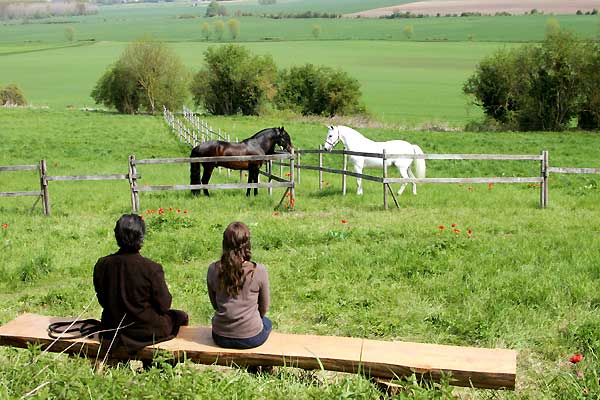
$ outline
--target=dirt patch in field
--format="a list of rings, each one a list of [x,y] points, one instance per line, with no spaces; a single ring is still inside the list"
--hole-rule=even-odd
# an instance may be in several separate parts
[[[409,12],[414,14],[435,15],[459,14],[463,12],[473,12],[492,15],[498,12],[507,12],[514,15],[529,13],[534,9],[540,12],[559,14],[574,14],[579,10],[585,12],[600,8],[600,2],[597,0],[571,0],[567,1],[545,0],[505,0],[487,1],[483,2],[480,0],[435,0],[431,1],[424,1],[402,4],[395,6],[373,9],[345,15],[347,17],[358,17],[375,18],[390,15],[396,12]]]

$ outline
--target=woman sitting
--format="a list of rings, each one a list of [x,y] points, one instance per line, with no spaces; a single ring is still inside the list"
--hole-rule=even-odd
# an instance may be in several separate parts
[[[93,280],[98,301],[103,308],[101,321],[103,329],[115,330],[105,333],[103,338],[112,340],[117,334],[131,355],[146,346],[171,339],[177,335],[181,325],[188,325],[188,314],[182,311],[170,309],[172,298],[165,281],[163,269],[161,265],[140,255],[145,232],[145,223],[141,217],[134,214],[124,215],[117,221],[114,231],[119,250],[114,254],[99,259],[94,268]]]
[[[212,319],[212,334],[214,342],[221,347],[241,349],[246,349],[259,346],[267,340],[272,328],[272,322],[265,316],[269,306],[269,288],[268,275],[264,266],[251,261],[250,233],[248,227],[240,222],[232,222],[225,230],[223,236],[221,259],[209,265],[207,277],[208,293],[215,313]]]

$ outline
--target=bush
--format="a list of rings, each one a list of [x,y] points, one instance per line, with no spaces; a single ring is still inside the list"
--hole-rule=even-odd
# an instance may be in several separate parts
[[[290,109],[305,115],[325,115],[332,116],[338,114],[350,114],[364,111],[364,107],[359,104],[361,95],[359,83],[345,72],[340,70],[334,70],[328,67],[305,64],[305,65],[284,70],[279,74],[277,94],[274,101],[280,109]]]
[[[191,89],[195,103],[202,106],[210,113],[218,115],[231,115],[240,113],[244,115],[257,115],[268,100],[271,100],[274,94],[274,83],[276,76],[276,67],[271,55],[259,56],[250,54],[245,47],[230,44],[216,48],[210,47],[204,52],[205,67],[194,76]]]
[[[585,52],[588,56],[585,60],[582,70],[582,75],[581,80],[583,101],[582,100],[578,115],[578,127],[582,129],[600,129],[600,74],[597,72],[600,71],[600,44],[596,43],[591,43],[587,45]]]
[[[153,114],[164,106],[170,109],[176,109],[182,106],[187,96],[188,74],[178,56],[163,43],[147,39],[143,39],[132,43],[125,50],[118,61],[106,71],[97,83],[91,94],[95,101],[109,107],[114,106],[120,113],[134,113],[142,109]]]
[[[9,84],[4,88],[0,88],[0,106],[23,106],[27,104],[27,102],[21,89],[15,84]]]
[[[571,120],[581,112],[581,94],[584,90],[583,66],[592,53],[587,54],[584,46],[573,34],[560,30],[549,32],[542,46],[526,46],[516,49],[502,50],[483,60],[477,67],[476,72],[464,83],[463,92],[473,98],[473,103],[482,107],[487,117],[492,118],[512,129],[527,130],[560,131],[568,127]],[[589,84],[590,99],[594,97],[593,84]],[[595,77],[590,71],[591,76],[587,80],[592,83]]]

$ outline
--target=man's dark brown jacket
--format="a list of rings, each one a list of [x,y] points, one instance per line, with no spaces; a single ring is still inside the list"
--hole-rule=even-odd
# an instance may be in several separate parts
[[[93,280],[98,301],[103,308],[101,321],[103,329],[113,329],[120,325],[125,328],[119,331],[120,338],[131,355],[147,345],[171,339],[173,328],[172,320],[168,313],[170,309],[172,298],[165,281],[163,267],[159,264],[142,256],[137,252],[128,252],[121,249],[116,253],[99,259],[94,268]],[[114,332],[103,333],[103,339],[113,338]]]

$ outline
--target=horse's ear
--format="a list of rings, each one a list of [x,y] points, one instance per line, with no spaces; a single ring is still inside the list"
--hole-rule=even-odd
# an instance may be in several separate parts
[[[327,126],[329,130],[333,130],[334,129],[333,125],[328,125],[330,126]]]

